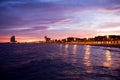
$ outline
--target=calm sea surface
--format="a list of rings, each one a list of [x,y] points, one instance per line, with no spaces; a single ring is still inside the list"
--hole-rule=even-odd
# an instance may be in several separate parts
[[[99,46],[80,45],[56,44],[0,44],[0,80],[120,80],[120,48],[101,47]]]

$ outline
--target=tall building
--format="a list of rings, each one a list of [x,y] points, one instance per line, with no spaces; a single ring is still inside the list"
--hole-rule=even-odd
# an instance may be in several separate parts
[[[46,36],[44,37],[46,42],[48,42],[52,39],[50,38],[49,38]]]
[[[16,42],[15,37],[16,36],[11,36],[10,41],[11,43],[15,43]]]

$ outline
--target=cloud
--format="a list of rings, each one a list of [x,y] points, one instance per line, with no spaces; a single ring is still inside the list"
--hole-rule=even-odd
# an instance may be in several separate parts
[[[21,27],[17,28],[13,28],[5,29],[4,31],[19,32],[24,32],[37,31],[42,30],[46,30],[50,27],[44,26],[37,26],[35,27],[27,27],[19,28]]]
[[[120,31],[120,23],[103,23],[105,24],[101,24],[98,28],[97,31],[100,32],[116,32]]]
[[[18,28],[18,31],[32,31],[43,30],[47,30],[49,28],[45,26],[37,26],[35,27],[34,27],[26,29],[21,29],[19,30]]]
[[[74,10],[82,8],[97,8],[104,7],[108,7],[112,6],[112,2],[111,4],[110,0],[74,0],[76,1],[72,0],[67,1],[69,0],[5,0],[4,2],[2,1],[1,5],[5,7],[11,7],[21,9],[28,9],[26,10],[35,9],[39,9],[37,8],[45,10],[46,8],[46,10],[51,9],[52,11],[52,9],[57,11],[62,10]]]
[[[104,23],[100,25],[99,28],[113,28],[120,27],[120,23]]]
[[[120,8],[119,3],[120,5],[120,0],[0,0],[0,30],[1,34],[0,35],[5,34],[24,34],[27,36],[33,36],[29,34],[31,34],[35,33],[36,35],[43,34],[47,33],[51,32],[50,36],[51,35],[54,36],[54,31],[62,31],[59,33],[64,35],[63,32],[69,32],[70,30],[70,34],[74,34],[75,35],[79,33],[77,33],[75,34],[76,31],[81,31],[81,34],[87,31],[92,33],[92,31],[90,30],[96,31],[96,29],[106,29],[114,27],[119,27]],[[53,35],[52,33],[53,30]]]
[[[115,4],[120,4],[120,0],[109,0]]]
[[[16,26],[20,25],[17,23],[21,21],[21,18],[12,16],[5,15],[1,15],[0,22],[0,29],[10,28],[12,26],[18,25]]]

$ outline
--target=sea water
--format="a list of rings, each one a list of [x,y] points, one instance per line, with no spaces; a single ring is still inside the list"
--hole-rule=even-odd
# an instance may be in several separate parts
[[[0,80],[120,80],[120,48],[115,48],[98,46],[82,45],[78,45],[60,44],[0,44]]]

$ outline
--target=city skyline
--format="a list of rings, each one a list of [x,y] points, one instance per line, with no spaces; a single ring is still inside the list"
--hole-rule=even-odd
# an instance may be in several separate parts
[[[77,37],[81,38],[86,37],[92,37],[100,35],[120,35],[120,0],[1,0],[0,3],[0,17],[1,15],[0,24],[0,42],[9,42],[9,40],[10,36],[15,35],[18,41],[18,42],[35,41],[44,40],[44,36],[47,36],[53,39],[62,39],[64,38],[74,36],[72,37]]]

